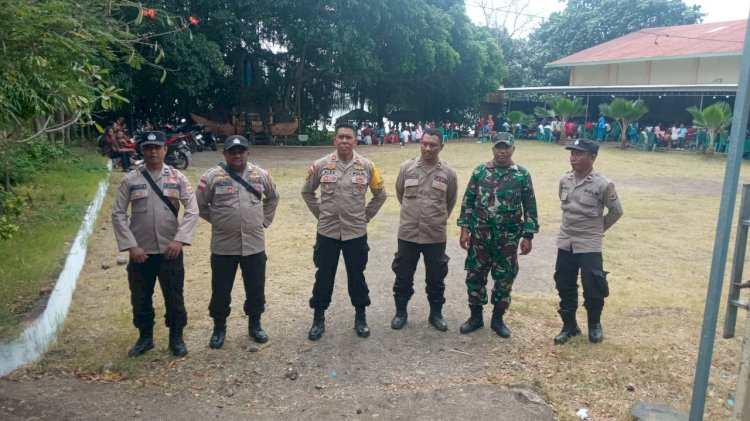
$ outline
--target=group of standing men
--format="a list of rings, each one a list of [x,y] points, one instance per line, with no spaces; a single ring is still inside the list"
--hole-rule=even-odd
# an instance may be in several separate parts
[[[170,351],[179,357],[188,354],[181,332],[188,321],[183,299],[184,270],[181,246],[190,243],[199,216],[212,224],[211,252],[212,288],[208,314],[215,320],[209,348],[223,347],[233,284],[238,265],[242,272],[246,295],[244,310],[248,317],[248,335],[261,344],[269,340],[260,322],[265,302],[265,229],[272,223],[280,195],[270,174],[249,161],[249,144],[243,136],[228,137],[223,145],[225,162],[205,172],[194,191],[185,176],[163,163],[166,150],[163,132],[144,133],[138,145],[144,156],[144,168],[127,174],[121,184],[111,216],[119,249],[131,254],[127,269],[133,309],[133,322],[141,334],[129,355],[138,356],[153,348],[153,290],[158,277],[165,302]],[[518,271],[518,248],[523,256],[531,252],[533,238],[539,227],[530,172],[512,160],[515,147],[513,139],[503,138],[493,141],[493,159],[475,168],[466,189],[459,216],[460,246],[468,251],[465,263],[470,318],[460,326],[460,333],[469,333],[483,327],[482,307],[490,301],[494,307],[490,327],[504,339],[512,335],[503,318],[511,302],[511,289]],[[317,270],[309,304],[314,313],[308,339],[316,341],[325,333],[325,313],[331,302],[339,256],[343,254],[351,303],[355,309],[354,327],[358,336],[365,338],[370,335],[365,308],[371,304],[364,271],[368,261],[367,225],[386,201],[384,183],[375,164],[355,151],[357,129],[346,123],[337,125],[333,141],[336,150],[311,164],[301,194],[317,223],[317,235],[312,257]],[[421,254],[425,265],[427,298],[430,306],[428,322],[439,331],[449,330],[442,311],[449,258],[446,253],[446,223],[458,199],[456,170],[438,157],[444,146],[439,130],[426,129],[420,141],[421,156],[402,163],[396,181],[396,194],[401,206],[397,251],[391,267],[396,276],[393,289],[396,311],[390,327],[401,330],[408,320],[407,305],[414,293],[414,274]],[[572,171],[562,176],[559,191],[564,216],[557,240],[558,253],[554,279],[559,293],[563,328],[554,343],[563,343],[581,333],[574,316],[578,305],[577,278],[581,275],[591,343],[603,340],[600,318],[608,288],[602,265],[601,244],[603,234],[623,213],[613,184],[592,169],[599,147],[593,141],[579,140],[569,146]],[[181,223],[177,217],[180,204],[185,208]],[[488,297],[488,276],[495,283]],[[368,188],[373,198],[365,200]]]

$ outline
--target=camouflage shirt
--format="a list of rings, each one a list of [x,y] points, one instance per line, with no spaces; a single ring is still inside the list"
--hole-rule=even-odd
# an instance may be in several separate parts
[[[538,232],[539,226],[534,192],[531,177],[527,169],[514,163],[506,167],[498,167],[491,161],[481,164],[473,171],[463,198],[460,215],[457,222],[458,226],[468,228],[471,233],[475,233],[479,230],[497,232],[503,231],[521,236]]]

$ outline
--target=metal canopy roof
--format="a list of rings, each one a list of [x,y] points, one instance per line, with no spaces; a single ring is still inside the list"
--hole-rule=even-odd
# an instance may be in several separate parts
[[[666,85],[612,85],[590,86],[554,86],[522,87],[514,88],[500,87],[499,92],[506,94],[543,94],[547,93],[554,94],[598,94],[602,95],[653,96],[669,93],[671,95],[684,95],[688,96],[701,95],[735,95],[737,90],[737,84],[668,84]]]

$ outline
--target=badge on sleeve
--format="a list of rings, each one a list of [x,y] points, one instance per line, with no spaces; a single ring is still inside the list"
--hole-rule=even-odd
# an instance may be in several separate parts
[[[610,201],[615,201],[617,200],[617,196],[614,184],[610,182],[607,186],[606,193]]]
[[[314,163],[308,168],[307,177],[306,175],[306,180],[309,180],[312,175],[314,172]]]
[[[384,185],[384,182],[380,175],[378,170],[374,162],[370,160],[370,164],[372,168],[372,176],[369,184],[370,188],[376,190],[383,189]]]

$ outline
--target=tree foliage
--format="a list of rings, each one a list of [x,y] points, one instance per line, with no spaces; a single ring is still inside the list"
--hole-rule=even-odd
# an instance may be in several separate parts
[[[506,118],[511,127],[511,132],[514,136],[516,135],[515,131],[518,125],[525,126],[532,126],[535,122],[535,116],[526,114],[520,111],[511,111],[507,113]]]
[[[626,128],[628,124],[639,119],[648,112],[648,108],[643,100],[639,99],[635,100],[629,100],[622,98],[615,98],[608,104],[604,103],[599,105],[600,112],[606,116],[616,120],[620,126],[621,131],[620,134],[621,147],[624,148],[627,146]]]
[[[709,137],[709,146],[705,153],[712,155],[715,150],[715,139],[718,131],[726,130],[731,124],[732,120],[732,111],[730,105],[725,102],[718,102],[708,106],[701,110],[694,106],[687,108],[687,111],[693,116],[693,126],[697,128],[707,129]]]
[[[547,106],[550,108],[535,107],[534,112],[538,117],[545,118],[553,118],[558,117],[563,127],[572,117],[584,115],[586,111],[586,106],[582,102],[581,98],[570,99],[566,97],[560,96],[547,100]],[[560,141],[561,143],[565,141],[567,136],[567,130],[561,130]]]
[[[159,6],[176,13],[196,15],[200,20],[192,41],[178,46],[165,39],[165,50],[179,52],[167,56],[164,66],[172,71],[164,85],[156,86],[156,76],[134,75],[132,90],[138,109],[163,116],[191,111],[244,111],[285,113],[296,115],[306,124],[327,119],[334,110],[364,105],[380,116],[397,109],[415,111],[427,118],[455,118],[468,110],[477,111],[479,98],[498,87],[504,70],[502,55],[487,31],[472,24],[466,15],[461,0],[314,0],[310,1],[282,0],[267,2],[256,0],[211,1],[203,0],[188,5],[172,0],[162,0]],[[191,55],[205,60],[200,78],[210,84],[190,83],[190,89],[186,89],[193,66]],[[240,81],[245,62],[251,63],[253,84],[248,88]],[[199,51],[193,46],[203,37],[206,47]],[[224,69],[217,65],[215,51],[223,58]],[[126,70],[121,78],[131,79]]]
[[[162,33],[183,30],[187,24],[182,20],[177,20],[162,12],[153,15],[152,24],[146,25],[143,18],[145,12],[139,4],[124,0],[116,1],[82,0],[74,2],[69,0],[55,0],[40,2],[32,2],[21,0],[7,0],[3,3],[4,19],[13,24],[0,26],[3,53],[0,57],[0,65],[3,69],[0,86],[0,140],[14,139],[20,140],[32,119],[44,119],[42,124],[37,124],[37,133],[54,131],[88,116],[93,111],[112,108],[113,103],[126,101],[123,90],[110,76],[110,70],[120,62],[135,68],[150,64],[158,67],[158,63],[164,56],[164,50],[155,38]],[[154,56],[151,62],[142,54],[146,49]],[[63,115],[63,119],[53,119],[48,116]]]

